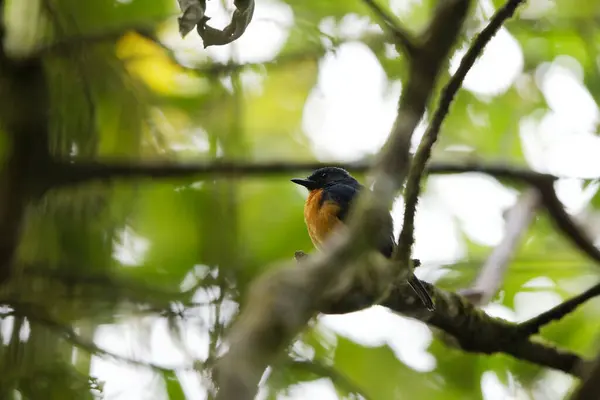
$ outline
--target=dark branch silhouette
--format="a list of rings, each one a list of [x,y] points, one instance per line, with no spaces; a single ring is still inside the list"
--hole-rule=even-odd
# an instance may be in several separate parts
[[[554,321],[558,321],[573,311],[582,304],[590,299],[591,299],[600,295],[600,284],[596,284],[596,285],[576,296],[529,320],[519,324],[519,331],[521,335],[530,336],[538,333],[542,327]]]
[[[476,37],[461,61],[459,67],[442,91],[438,106],[429,125],[419,145],[412,162],[409,177],[406,184],[405,195],[406,201],[402,229],[399,237],[396,258],[401,262],[408,263],[411,257],[411,253],[414,242],[414,222],[422,178],[433,147],[439,135],[440,129],[454,99],[469,71],[485,47],[495,35],[506,20],[512,17],[516,9],[525,0],[510,0],[493,15],[488,24]]]

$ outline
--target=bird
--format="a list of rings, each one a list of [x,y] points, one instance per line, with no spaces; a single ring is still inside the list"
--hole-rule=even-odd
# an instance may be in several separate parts
[[[340,225],[347,222],[348,214],[354,201],[362,190],[367,190],[345,169],[337,167],[323,167],[314,171],[306,178],[297,178],[291,179],[292,182],[308,189],[309,193],[304,208],[304,218],[311,241],[317,249],[322,249],[323,245],[330,233]],[[391,258],[395,247],[393,231],[393,219],[389,213],[381,228],[385,230],[385,238],[377,249],[382,255],[389,259]],[[431,311],[435,310],[433,301],[421,282],[413,273],[408,279],[408,283],[426,308]]]

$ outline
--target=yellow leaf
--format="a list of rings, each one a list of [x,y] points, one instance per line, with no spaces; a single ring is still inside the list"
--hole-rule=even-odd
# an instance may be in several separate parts
[[[125,61],[127,70],[133,75],[137,76],[149,87],[156,92],[163,94],[195,95],[206,90],[208,86],[204,80],[187,72],[168,55],[165,50],[151,40],[132,32],[123,36],[116,46],[117,57]]]

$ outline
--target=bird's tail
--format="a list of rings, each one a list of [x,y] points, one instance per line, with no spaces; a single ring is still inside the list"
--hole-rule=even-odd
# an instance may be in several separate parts
[[[426,289],[418,278],[414,274],[408,279],[408,283],[417,295],[421,301],[429,311],[433,311],[435,308],[433,301]]]

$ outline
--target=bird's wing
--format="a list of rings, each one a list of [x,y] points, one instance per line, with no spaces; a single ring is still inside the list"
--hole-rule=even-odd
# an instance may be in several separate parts
[[[360,186],[354,186],[338,183],[324,189],[322,200],[323,203],[332,202],[336,203],[338,207],[337,214],[337,218],[343,222],[345,221],[353,201],[359,193],[361,188]]]
[[[343,222],[345,221],[353,201],[363,188],[361,185],[354,186],[338,183],[326,189],[322,199],[323,202],[335,202],[339,208],[337,211],[337,218]],[[379,249],[384,256],[389,257],[392,255],[395,245],[393,230],[393,220],[391,216],[383,222],[382,230],[387,231],[386,238],[381,245]]]

